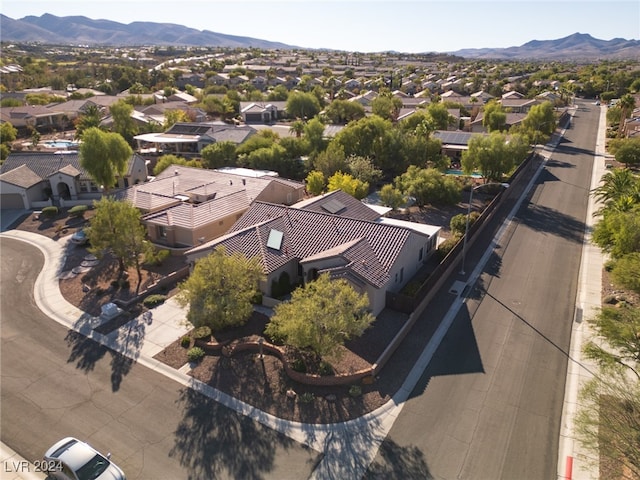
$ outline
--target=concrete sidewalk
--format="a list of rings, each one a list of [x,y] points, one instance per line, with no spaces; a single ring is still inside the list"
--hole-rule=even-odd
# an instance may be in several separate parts
[[[48,476],[39,470],[36,465],[33,464],[22,457],[9,447],[3,443],[0,443],[0,458],[1,462],[0,469],[0,480],[40,480],[44,479]]]

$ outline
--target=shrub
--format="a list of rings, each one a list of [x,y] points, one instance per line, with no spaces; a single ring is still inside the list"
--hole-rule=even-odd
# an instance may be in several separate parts
[[[362,388],[358,385],[351,385],[349,389],[349,395],[353,397],[358,397],[362,395]]]
[[[199,347],[194,347],[190,349],[189,349],[187,353],[187,355],[189,362],[197,362],[201,360],[205,355],[205,353],[203,349]]]
[[[48,217],[52,217],[56,216],[59,212],[58,207],[54,206],[48,206],[43,208],[41,212],[41,216]]]
[[[315,398],[314,394],[310,392],[306,392],[298,396],[300,402],[303,403],[307,404],[313,402]]]
[[[128,290],[130,287],[130,283],[128,279],[123,279],[125,278],[118,280],[118,285],[121,289],[126,290]]]
[[[157,294],[153,294],[148,296],[143,300],[143,305],[148,308],[152,308],[163,303],[166,299],[166,295]]]
[[[211,328],[207,326],[202,326],[197,328],[196,328],[193,333],[193,337],[194,339],[203,340],[207,340],[211,337],[212,333]]]
[[[295,371],[301,373],[306,373],[307,370],[305,362],[301,359],[297,358],[299,359],[292,360],[294,361],[291,364],[291,368]]]
[[[186,335],[182,337],[180,341],[180,345],[184,348],[188,348],[189,347],[191,343],[191,338],[188,336]]]
[[[327,362],[325,361],[321,361],[319,367],[319,374],[322,375],[332,375],[334,372],[333,367]]]
[[[437,251],[440,258],[446,257],[449,253],[455,246],[460,240],[460,237],[454,236],[441,243],[438,247]]]
[[[77,205],[73,207],[68,211],[69,216],[76,218],[77,217],[82,217],[89,207],[86,205]]]

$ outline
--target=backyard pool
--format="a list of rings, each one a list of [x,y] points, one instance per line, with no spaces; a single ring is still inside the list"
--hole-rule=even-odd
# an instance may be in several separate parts
[[[447,169],[446,171],[445,169],[445,174],[450,175],[461,176],[465,176],[464,172],[462,170],[456,169]],[[480,172],[474,172],[470,175],[470,177],[475,178],[482,178],[482,176]]]
[[[79,144],[78,142],[67,140],[52,140],[43,142],[46,148],[59,148],[70,149],[77,148]]]

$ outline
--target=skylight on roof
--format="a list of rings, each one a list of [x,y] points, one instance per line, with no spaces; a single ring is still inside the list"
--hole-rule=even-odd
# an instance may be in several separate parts
[[[332,199],[322,204],[321,207],[326,211],[332,214],[336,214],[346,208],[346,206],[341,202],[335,199]]]
[[[281,249],[283,237],[283,232],[271,228],[267,242],[267,247],[272,249],[279,250]]]

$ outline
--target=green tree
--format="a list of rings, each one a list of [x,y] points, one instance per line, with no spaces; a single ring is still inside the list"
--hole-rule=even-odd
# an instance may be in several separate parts
[[[337,172],[344,171],[348,171],[348,163],[342,145],[332,141],[328,146],[327,149],[317,154],[313,161],[313,168],[322,172],[325,178],[328,178]]]
[[[380,193],[380,200],[384,205],[396,210],[402,205],[406,202],[406,198],[399,189],[395,188],[392,184],[386,184],[381,187]]]
[[[498,131],[502,131],[506,129],[506,113],[500,103],[493,99],[492,98],[483,108],[483,116],[482,121],[483,125],[487,130],[489,132]]]
[[[472,137],[468,144],[468,150],[463,152],[461,160],[463,170],[466,174],[470,174],[474,171],[479,170],[484,178],[490,181],[501,181],[504,175],[510,172],[514,166],[515,161],[513,148],[509,144],[506,135],[499,132],[492,132],[489,136],[479,135]]]
[[[349,172],[353,177],[365,183],[372,184],[376,183],[382,176],[382,171],[376,167],[370,158],[358,156],[351,156],[346,159]]]
[[[593,242],[606,252],[609,253],[614,260],[618,259],[628,254],[640,251],[640,204],[636,204],[634,207],[626,211],[612,210],[605,210],[601,220],[597,222],[594,228],[592,238]]]
[[[615,153],[616,162],[617,161],[627,166],[627,167],[632,166],[640,165],[640,137],[634,137],[632,138],[626,139],[621,142]]]
[[[236,166],[237,162],[236,145],[235,143],[228,141],[222,141],[210,144],[203,148],[201,152],[202,160],[203,164],[208,168],[213,169],[230,166]]]
[[[79,117],[78,116],[75,122],[75,127],[76,131],[75,136],[76,138],[81,139],[85,131],[91,128],[99,127],[101,120],[102,116],[100,110],[96,104],[90,104]]]
[[[275,340],[302,349],[308,348],[320,356],[339,355],[339,349],[348,339],[362,335],[375,319],[367,310],[369,304],[367,295],[357,293],[345,279],[332,279],[324,273],[316,280],[296,289],[292,294],[290,301],[281,303],[275,307],[275,312],[264,332]]]
[[[374,98],[371,103],[372,113],[379,116],[384,119],[392,121],[397,120],[400,111],[403,105],[402,100],[390,93],[381,94]]]
[[[120,100],[109,107],[110,113],[113,119],[112,131],[121,135],[127,143],[132,144],[134,135],[138,134],[138,129],[132,117],[133,110],[133,106],[127,103],[123,100]]]
[[[454,204],[460,201],[461,195],[461,190],[458,184],[451,177],[442,175],[438,170],[421,168],[411,165],[406,172],[395,179],[396,188],[406,195],[414,198],[419,206],[430,204]]]
[[[441,130],[447,130],[449,126],[453,124],[454,118],[449,113],[446,107],[443,103],[432,103],[427,107],[427,111],[431,118],[435,128]]]
[[[83,140],[80,146],[79,152],[81,165],[94,180],[96,184],[101,185],[107,191],[116,184],[117,177],[125,175],[128,163],[133,153],[132,149],[119,133],[104,132],[95,126],[85,131],[83,135]]]
[[[184,110],[178,109],[173,109],[164,111],[164,119],[163,128],[166,130],[172,127],[174,124],[182,122],[189,122],[190,120],[188,114]]]
[[[0,143],[9,144],[16,140],[17,136],[17,129],[9,122],[4,122],[0,124]]]
[[[104,197],[95,203],[95,213],[90,222],[90,228],[88,228],[88,236],[91,246],[89,250],[100,258],[108,251],[112,253],[117,259],[119,264],[119,275],[120,277],[128,266],[135,266],[138,278],[136,293],[139,289],[142,280],[141,267],[145,256],[153,255],[153,246],[146,238],[146,228],[140,222],[141,215],[138,209],[129,202],[116,200],[110,197]]]
[[[615,284],[627,289],[640,293],[640,252],[633,252],[623,256],[616,261],[611,271],[612,278]]]
[[[261,266],[257,258],[248,259],[239,253],[228,255],[224,248],[218,248],[208,255],[198,260],[191,274],[186,280],[179,284],[179,292],[176,298],[181,306],[188,306],[187,319],[194,327],[208,326],[214,331],[219,331],[227,327],[243,325],[250,317],[253,310],[252,300],[258,291],[258,285],[263,276]]]
[[[324,175],[321,171],[315,170],[309,173],[306,178],[306,190],[313,195],[320,195],[324,190],[326,184]]]
[[[326,141],[324,135],[325,127],[324,123],[317,118],[313,118],[305,124],[304,135],[309,144],[310,152],[322,152],[326,147]]]
[[[304,132],[305,127],[305,123],[301,120],[297,120],[293,122],[292,122],[290,126],[290,131],[295,134],[295,135],[298,139]]]
[[[153,170],[153,175],[158,175],[167,168],[172,165],[179,165],[191,167],[196,168],[202,168],[202,164],[196,160],[188,160],[182,157],[179,157],[173,154],[167,154],[159,157],[159,158]]]
[[[546,101],[532,107],[523,121],[519,131],[528,136],[531,143],[535,144],[546,143],[554,132],[557,125],[553,106],[550,102]]]
[[[320,112],[321,108],[320,103],[315,95],[311,93],[302,92],[298,91],[294,91],[289,94],[286,104],[286,111],[290,118],[298,118],[304,120],[313,118]]]
[[[608,209],[616,209],[615,206],[621,204],[621,199],[629,198],[632,204],[640,203],[640,177],[636,175],[630,169],[616,169],[606,173],[601,179],[600,185],[590,193],[599,201],[603,203],[603,207],[600,211],[600,213]]]
[[[348,174],[340,172],[337,172],[328,179],[328,191],[341,190],[358,199],[361,199],[367,196],[369,189],[369,184],[361,181]]]
[[[361,103],[338,99],[330,103],[324,111],[324,115],[331,124],[344,125],[351,121],[358,120],[365,117],[365,110]]]

